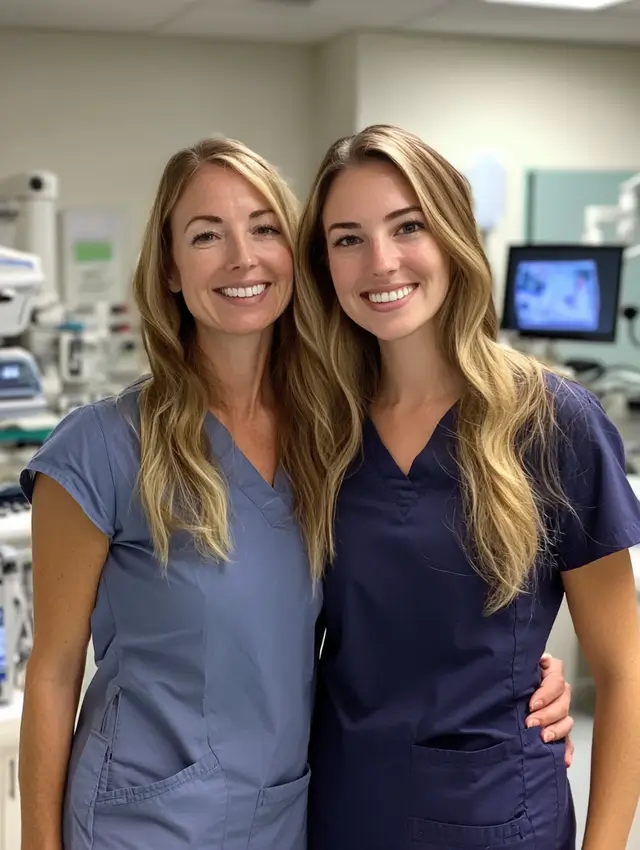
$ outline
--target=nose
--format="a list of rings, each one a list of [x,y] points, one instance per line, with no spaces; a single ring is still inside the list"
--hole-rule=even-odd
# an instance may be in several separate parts
[[[383,237],[372,240],[370,259],[372,272],[375,277],[384,278],[391,276],[398,270],[399,263],[396,250],[391,242]]]
[[[226,262],[225,265],[227,271],[245,271],[255,267],[256,263],[251,247],[250,240],[243,236],[237,235],[230,238],[228,242]]]

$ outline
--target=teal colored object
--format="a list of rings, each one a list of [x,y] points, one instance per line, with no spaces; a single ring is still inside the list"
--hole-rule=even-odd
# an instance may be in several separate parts
[[[25,430],[20,428],[12,427],[5,429],[0,428],[0,446],[13,445],[19,444],[33,446],[41,446],[50,434],[53,428],[34,429]]]
[[[616,205],[619,197],[620,184],[640,171],[640,167],[634,170],[533,170],[526,175],[526,194],[525,227],[526,241],[530,243],[573,244],[581,242],[584,228],[584,210],[587,205]],[[640,362],[640,350],[631,343],[626,319],[619,317],[616,343],[575,342],[558,342],[555,347],[562,360],[573,359],[597,360],[606,364],[628,364],[637,366]],[[640,307],[640,258],[624,262],[620,301],[620,307],[630,305]],[[604,230],[605,241],[616,243],[615,229]]]

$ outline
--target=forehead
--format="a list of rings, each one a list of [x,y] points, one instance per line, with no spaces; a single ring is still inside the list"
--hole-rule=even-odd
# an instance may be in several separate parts
[[[353,210],[353,215],[348,217],[360,221],[367,217],[377,217],[380,212],[383,216],[393,210],[408,206],[418,205],[418,199],[413,189],[399,169],[389,162],[372,160],[372,161],[351,167],[339,173],[334,180],[328,194],[323,213],[323,219],[328,226],[337,214],[342,219],[347,210]]]
[[[174,209],[172,218],[179,221],[197,214],[209,215],[217,215],[224,218],[236,215],[248,215],[258,209],[265,209],[270,206],[260,191],[250,182],[231,167],[208,163],[198,169],[184,189]]]

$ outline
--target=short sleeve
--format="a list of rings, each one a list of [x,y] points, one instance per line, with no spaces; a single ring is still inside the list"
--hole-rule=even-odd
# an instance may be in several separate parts
[[[559,567],[564,570],[579,568],[606,556],[640,544],[640,502],[636,496],[626,475],[624,446],[620,435],[595,396],[582,389],[564,406],[564,419],[568,408],[571,414],[564,428],[560,420],[559,467],[563,489],[572,510],[565,506],[562,510],[559,542]]]
[[[42,473],[52,478],[65,489],[80,506],[87,516],[101,532],[111,538],[115,532],[116,508],[115,489],[105,433],[98,413],[93,405],[86,405],[72,411],[64,417],[37,452],[20,475],[20,484],[27,499],[31,502],[37,473]]]

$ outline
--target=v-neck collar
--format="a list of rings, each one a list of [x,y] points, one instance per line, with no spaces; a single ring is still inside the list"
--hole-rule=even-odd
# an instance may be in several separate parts
[[[406,518],[409,511],[421,497],[425,485],[433,474],[440,473],[447,467],[450,452],[449,441],[455,432],[458,409],[457,401],[444,414],[436,425],[427,443],[416,455],[407,474],[401,469],[381,438],[375,425],[370,417],[365,418],[363,433],[365,456],[370,458],[376,471],[381,479],[389,499],[396,505],[402,519]]]
[[[240,488],[244,493],[262,513],[273,527],[281,525],[293,517],[293,494],[290,482],[282,468],[278,466],[272,487],[238,447],[229,431],[212,412],[208,410],[206,426],[215,458],[232,484]]]

